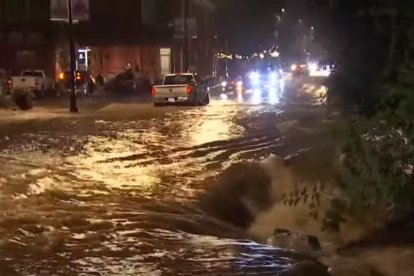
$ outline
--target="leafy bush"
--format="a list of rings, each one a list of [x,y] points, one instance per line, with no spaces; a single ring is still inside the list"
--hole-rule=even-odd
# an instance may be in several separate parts
[[[345,221],[345,216],[351,216],[358,219],[362,223],[370,223],[370,218],[375,217],[379,223],[386,223],[397,220],[404,220],[410,217],[414,211],[414,191],[413,178],[414,150],[413,143],[409,142],[404,131],[396,129],[384,121],[374,121],[369,122],[348,124],[342,133],[344,159],[339,168],[338,179],[342,192],[340,197],[334,199],[324,221],[324,227],[331,229],[338,229],[341,223]]]
[[[327,230],[339,230],[342,223],[346,222],[347,218],[356,219],[361,225],[372,226],[383,226],[390,222],[410,220],[414,218],[414,90],[414,70],[400,70],[399,81],[382,87],[380,93],[384,96],[377,106],[377,115],[368,118],[361,116],[352,122],[346,118],[344,123],[338,123],[335,134],[337,144],[341,154],[341,159],[337,167],[337,181],[339,185],[340,193],[334,196],[330,202],[330,206],[325,214],[319,214],[319,217],[324,216],[323,223],[323,228]],[[325,191],[326,186],[313,188],[310,194],[306,192],[296,191],[287,198],[287,205],[296,205],[300,202],[307,203],[310,209],[310,215],[316,219],[318,215],[316,211],[319,204],[318,196]],[[379,225],[369,225],[377,222]]]
[[[325,221],[325,227],[337,229],[347,214],[359,218],[362,223],[367,217],[375,213],[379,216],[384,215],[383,222],[411,220],[414,214],[414,175],[413,171],[414,159],[414,69],[398,69],[399,73],[398,81],[389,83],[382,88],[383,101],[379,102],[378,107],[379,112],[373,117],[368,120],[360,118],[359,121],[345,124],[337,137],[340,139],[343,151],[346,157],[340,167],[339,174],[339,180],[343,193],[342,197],[335,199]]]
[[[32,101],[33,97],[33,93],[31,91],[27,90],[15,90],[12,95],[13,99],[14,102],[17,107],[22,110],[29,110],[33,107],[33,103]]]
[[[356,107],[360,115],[355,122],[347,122],[341,128],[337,137],[345,157],[338,169],[338,180],[343,194],[332,200],[331,207],[325,216],[324,227],[337,230],[348,215],[359,218],[362,223],[374,214],[381,216],[384,222],[410,219],[414,213],[414,180],[413,175],[414,153],[414,69],[412,65],[414,61],[414,1],[404,0],[381,0],[377,1],[337,0],[326,3],[314,10],[325,13],[321,18],[319,36],[337,64],[337,72],[327,81],[329,102],[338,102],[347,110],[352,110]]]

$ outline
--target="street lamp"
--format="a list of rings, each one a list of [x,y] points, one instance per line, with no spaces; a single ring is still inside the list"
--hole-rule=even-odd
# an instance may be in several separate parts
[[[188,0],[181,0],[181,4],[183,25],[183,37],[184,35],[183,44],[183,72],[188,72],[189,70],[189,38],[188,25],[189,9],[190,1]]]
[[[76,92],[75,82],[76,66],[77,56],[75,44],[74,39],[74,21],[85,21],[89,20],[89,0],[50,0],[50,20],[55,21],[59,21],[64,22],[67,30],[67,36],[69,44],[70,68],[70,75],[69,79],[70,83],[70,112],[78,112]]]

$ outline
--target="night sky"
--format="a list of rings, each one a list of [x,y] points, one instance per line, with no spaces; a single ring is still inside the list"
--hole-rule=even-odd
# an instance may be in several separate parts
[[[268,45],[272,43],[274,28],[274,14],[280,12],[281,8],[285,8],[285,0],[217,0],[218,10],[218,23],[219,35],[222,37],[227,37],[229,41],[229,48],[233,51],[241,53],[250,54],[261,48],[270,46]]]

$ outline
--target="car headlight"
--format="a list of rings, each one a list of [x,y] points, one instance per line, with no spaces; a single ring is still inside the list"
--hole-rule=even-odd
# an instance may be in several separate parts
[[[276,83],[278,80],[278,74],[275,72],[273,72],[269,74],[269,81],[272,83]]]
[[[259,84],[260,82],[260,74],[257,72],[251,72],[249,77],[250,77],[251,82],[255,85]]]
[[[308,67],[310,71],[317,71],[318,69],[318,65],[315,63],[308,63]]]
[[[241,87],[242,85],[243,87],[243,82],[242,81],[238,81],[237,84],[237,86]]]
[[[297,65],[295,64],[294,63],[291,67],[291,70],[294,71],[297,69]]]
[[[221,84],[222,87],[226,87],[227,86],[227,82],[225,81],[224,80]]]

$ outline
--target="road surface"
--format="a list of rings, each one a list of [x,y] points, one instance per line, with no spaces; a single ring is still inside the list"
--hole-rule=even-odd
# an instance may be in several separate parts
[[[203,107],[174,106],[155,108],[149,103],[123,103],[111,105],[89,116],[57,116],[50,118],[1,121],[0,133],[0,275],[243,275],[250,274],[271,275],[289,268],[292,264],[308,257],[253,242],[244,229],[229,222],[216,219],[199,206],[200,198],[211,190],[225,169],[246,161],[256,161],[275,153],[284,156],[314,143],[302,135],[290,135],[281,126],[294,121],[298,127],[311,127],[319,118],[317,103],[307,93],[318,89],[295,85],[270,103],[251,98],[231,97],[226,99],[216,94],[210,105]],[[221,207],[226,208],[226,199]]]

